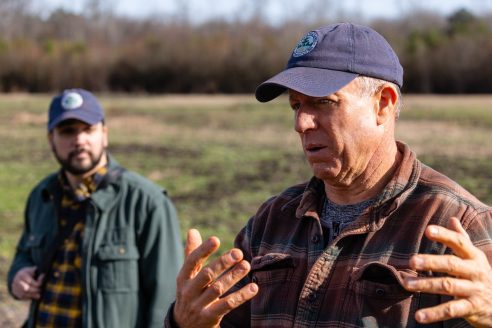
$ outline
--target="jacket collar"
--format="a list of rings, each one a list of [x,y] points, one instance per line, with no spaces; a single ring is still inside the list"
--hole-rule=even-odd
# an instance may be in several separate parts
[[[101,210],[113,207],[109,205],[117,201],[116,195],[118,194],[120,187],[120,177],[124,169],[122,168],[112,156],[108,154],[108,171],[105,177],[106,178],[100,186],[91,196],[93,203]]]
[[[421,163],[417,160],[415,155],[406,144],[397,141],[397,149],[402,155],[402,159],[398,168],[392,178],[379,195],[371,208],[373,209],[371,217],[375,219],[379,218],[384,218],[396,210],[416,186],[421,172]],[[296,211],[296,217],[301,218],[304,216],[310,216],[319,219],[319,215],[325,196],[324,182],[314,176],[309,182],[306,187],[299,205]],[[375,222],[378,227],[384,222]]]

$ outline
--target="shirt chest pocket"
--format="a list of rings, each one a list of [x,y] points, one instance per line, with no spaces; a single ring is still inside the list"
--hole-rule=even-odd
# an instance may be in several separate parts
[[[405,290],[402,285],[403,281],[403,276],[412,274],[406,271],[401,271],[390,265],[378,262],[371,262],[358,269],[355,269],[351,277],[351,288],[353,292],[355,303],[354,305],[359,313],[360,326],[377,326],[408,327],[416,325],[414,318],[414,314],[418,303],[418,294],[414,294]]]
[[[297,295],[298,291],[295,287],[300,285],[295,273],[296,265],[295,260],[290,254],[274,253],[271,253],[253,258],[251,262],[251,271],[252,281],[259,285],[259,296],[252,299],[252,314],[259,315],[267,313],[272,314],[277,313],[284,313],[286,308],[292,308],[296,306]]]
[[[137,291],[139,286],[139,273],[138,266],[139,252],[135,245],[128,243],[120,243],[118,244],[111,244],[101,245],[97,252],[95,257],[96,259],[95,263],[97,267],[97,280],[99,288],[104,292],[122,292]]]

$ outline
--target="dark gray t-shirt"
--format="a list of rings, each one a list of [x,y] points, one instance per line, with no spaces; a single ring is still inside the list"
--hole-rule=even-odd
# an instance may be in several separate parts
[[[324,204],[321,217],[321,222],[324,232],[326,232],[324,239],[326,244],[330,242],[339,235],[342,230],[343,230],[366,210],[370,206],[374,203],[375,199],[370,199],[359,203],[347,205],[339,205],[331,201],[326,197]]]

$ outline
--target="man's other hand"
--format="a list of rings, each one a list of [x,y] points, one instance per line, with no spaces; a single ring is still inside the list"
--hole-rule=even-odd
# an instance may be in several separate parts
[[[455,318],[463,318],[476,327],[492,327],[492,269],[484,252],[473,245],[468,235],[457,218],[451,218],[448,225],[448,229],[431,224],[426,230],[426,236],[431,240],[442,243],[453,250],[454,255],[429,255],[419,254],[412,257],[409,263],[412,269],[420,271],[429,271],[447,273],[447,277],[431,277],[407,278],[405,282],[406,290],[453,296],[454,300],[432,307],[418,310],[415,316],[417,321],[421,323],[430,323]]]

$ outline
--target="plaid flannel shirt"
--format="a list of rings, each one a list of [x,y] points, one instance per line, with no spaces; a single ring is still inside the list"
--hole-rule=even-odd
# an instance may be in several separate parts
[[[406,144],[398,143],[398,148],[403,158],[399,168],[391,180],[373,204],[324,248],[324,238],[319,218],[322,208],[324,193],[323,182],[315,178],[308,183],[292,187],[263,204],[239,234],[235,243],[245,254],[245,259],[251,262],[251,274],[232,289],[236,290],[253,280],[259,285],[259,292],[256,297],[224,317],[220,327],[414,327],[419,325],[414,319],[415,310],[436,305],[451,299],[447,296],[408,292],[402,286],[402,278],[406,276],[429,275],[434,273],[417,273],[409,268],[409,258],[416,253],[441,254],[450,253],[449,249],[424,237],[424,229],[430,224],[445,226],[450,216],[458,217],[475,245],[487,254],[488,260],[492,263],[492,210],[453,181],[419,162]],[[457,319],[442,322],[424,327],[459,327],[468,326],[465,320]]]
[[[59,181],[63,188],[63,196],[61,200],[59,219],[60,226],[65,226],[68,220],[76,220],[72,231],[56,253],[48,279],[39,304],[36,327],[82,327],[82,285],[81,276],[82,254],[82,243],[87,200],[102,180],[107,171],[107,167],[101,167],[93,176],[84,179],[73,191],[62,171],[59,175]]]

